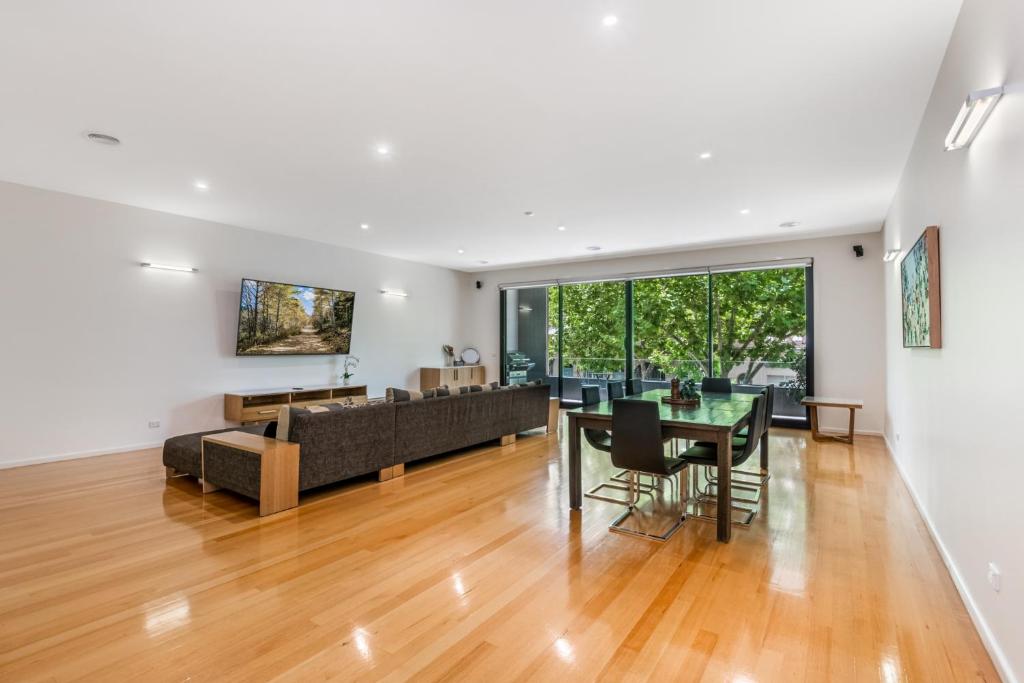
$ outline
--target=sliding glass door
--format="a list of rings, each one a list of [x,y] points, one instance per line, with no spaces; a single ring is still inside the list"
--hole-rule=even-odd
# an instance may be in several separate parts
[[[709,317],[708,312],[709,274],[698,274],[637,280],[633,282],[633,377],[641,379],[645,389],[668,386],[672,377],[692,378],[698,381],[709,374]]]
[[[624,380],[626,376],[625,333],[625,283],[621,281],[598,282],[566,285],[561,287],[562,305],[562,398],[568,400],[581,400],[581,385],[598,385],[603,399],[607,399],[607,383],[611,380]]]
[[[502,381],[511,384],[545,378],[552,387],[552,395],[570,403],[580,401],[582,385],[597,385],[606,399],[608,381],[640,379],[644,389],[667,387],[671,378],[729,377],[740,390],[768,384],[776,384],[775,422],[806,425],[806,411],[798,402],[813,389],[813,268],[808,260],[784,265],[757,264],[741,267],[695,269],[670,275],[631,277],[580,283],[555,283],[502,289]]]
[[[805,410],[799,403],[806,393],[806,356],[808,343],[807,268],[791,267],[712,273],[712,375],[719,377],[728,377],[737,385],[761,385],[772,384],[777,386],[773,417],[784,419],[805,419]]]
[[[558,316],[557,299],[558,287],[539,286],[530,288],[512,289],[503,292],[502,335],[503,348],[502,384],[521,384],[540,379],[547,381],[556,375],[558,366]],[[552,397],[558,397],[558,383],[549,381],[552,386]],[[548,297],[553,294],[555,298],[554,307],[550,306]]]

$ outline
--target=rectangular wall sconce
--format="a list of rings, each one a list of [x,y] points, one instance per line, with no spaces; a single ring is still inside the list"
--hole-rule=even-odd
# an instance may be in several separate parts
[[[183,272],[190,272],[194,273],[199,271],[197,268],[189,266],[183,266],[162,264],[146,262],[142,262],[140,265],[145,268],[150,268]]]
[[[891,262],[895,260],[900,256],[901,250],[899,249],[890,249],[885,252],[883,257],[883,261],[887,262]]]
[[[951,151],[961,149],[970,145],[998,101],[1004,93],[1004,86],[971,92],[962,106],[945,140],[945,151]]]
[[[383,295],[388,296],[403,297],[408,297],[408,294],[404,291],[388,289],[381,289],[380,292]]]

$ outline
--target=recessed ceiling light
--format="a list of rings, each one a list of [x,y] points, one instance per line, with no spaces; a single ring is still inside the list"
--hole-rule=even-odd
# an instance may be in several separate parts
[[[465,250],[461,248],[459,248],[458,250],[457,248],[457,253],[460,254],[464,254],[465,252]]]
[[[391,154],[391,149],[388,145],[384,144],[380,144],[376,146],[376,153],[380,156],[387,156]]]
[[[86,138],[99,144],[115,146],[120,144],[120,140],[113,136],[107,134],[96,132],[86,132]]]
[[[198,190],[204,192],[209,190],[209,185],[207,181],[203,180],[195,180],[192,185]]]
[[[750,214],[750,209],[743,209],[738,212],[742,215],[746,215]]]
[[[711,152],[704,152],[699,155],[699,159],[705,160],[709,159],[713,156]]]
[[[586,250],[591,251],[595,251],[593,252],[599,251],[603,248],[602,247],[594,245],[595,246],[590,246],[586,247]]]
[[[564,225],[560,225],[556,227],[558,231],[564,231],[566,230],[566,226]]]
[[[532,217],[534,215],[534,211],[530,210],[526,211],[524,211],[524,215],[528,217]]]
[[[619,22],[618,17],[614,15],[606,15],[602,20],[603,26],[608,27],[614,27]]]
[[[800,223],[796,221],[788,221],[779,224],[779,228],[791,228],[796,227],[800,225]]]

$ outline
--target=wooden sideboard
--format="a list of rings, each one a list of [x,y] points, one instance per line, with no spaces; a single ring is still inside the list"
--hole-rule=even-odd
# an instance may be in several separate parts
[[[420,368],[420,391],[445,385],[451,388],[481,384],[486,383],[486,368],[482,365],[466,366],[424,367]]]
[[[228,393],[224,394],[224,414],[226,420],[245,424],[263,422],[276,419],[281,405],[289,405],[300,407],[332,401],[341,401],[353,404],[362,404],[367,402],[367,385],[323,385],[313,386],[255,390]]]

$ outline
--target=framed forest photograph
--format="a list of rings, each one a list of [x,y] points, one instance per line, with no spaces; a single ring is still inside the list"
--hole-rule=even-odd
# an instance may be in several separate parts
[[[247,279],[243,279],[241,289],[236,356],[276,355],[320,355],[349,353],[355,292]]]
[[[903,348],[941,348],[940,276],[939,265],[939,227],[930,225],[910,249],[901,263]]]

